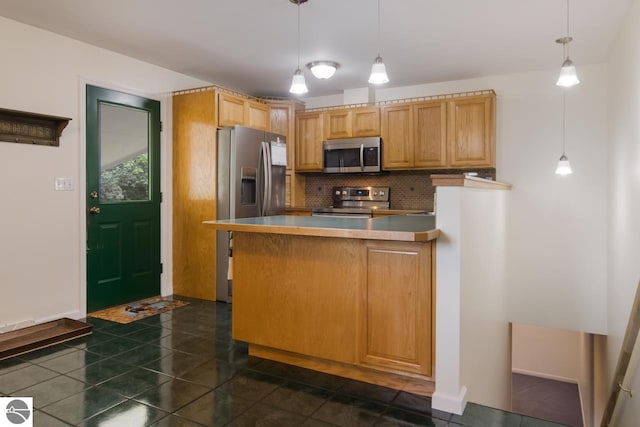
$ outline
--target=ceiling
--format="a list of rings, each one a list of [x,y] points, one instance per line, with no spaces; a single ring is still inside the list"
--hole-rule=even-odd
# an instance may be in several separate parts
[[[288,89],[297,64],[297,6],[286,0],[0,0],[0,15],[117,52],[194,77],[256,96],[289,96]],[[390,80],[385,86],[393,87],[561,67],[562,47],[553,41],[566,34],[566,2],[560,0],[381,0],[381,29],[380,52],[386,64]],[[305,67],[309,96],[331,95],[350,89],[366,87],[371,65],[377,53],[377,2],[373,0],[310,0],[300,6],[301,32],[301,64],[323,59],[336,61],[342,65],[330,80],[317,81]],[[578,66],[606,61],[618,27],[632,0],[580,0],[571,2],[571,57]]]

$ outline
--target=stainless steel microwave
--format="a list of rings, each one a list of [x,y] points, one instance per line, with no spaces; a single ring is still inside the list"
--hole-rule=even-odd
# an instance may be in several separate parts
[[[357,138],[334,140],[328,140],[323,142],[323,172],[328,173],[368,173],[381,171],[381,137],[368,137],[366,138]]]

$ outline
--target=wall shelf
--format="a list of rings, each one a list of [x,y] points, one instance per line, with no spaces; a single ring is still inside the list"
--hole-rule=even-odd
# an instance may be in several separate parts
[[[5,109],[0,108],[0,141],[9,142],[50,146],[59,146],[59,139],[63,130],[71,119],[69,118]]]

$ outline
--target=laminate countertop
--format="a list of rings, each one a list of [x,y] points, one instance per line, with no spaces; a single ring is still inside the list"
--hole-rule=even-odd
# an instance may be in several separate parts
[[[260,233],[344,238],[359,239],[423,242],[436,239],[441,232],[435,228],[435,215],[396,215],[373,218],[352,218],[280,215],[274,216],[212,221],[204,221],[204,224],[219,230]]]

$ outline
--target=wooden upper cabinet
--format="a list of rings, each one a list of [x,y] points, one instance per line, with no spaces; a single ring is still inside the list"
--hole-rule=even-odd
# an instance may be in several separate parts
[[[413,106],[414,127],[415,131],[414,136],[414,166],[419,168],[436,167],[446,167],[447,163],[447,120],[446,101],[439,101],[420,102]]]
[[[228,94],[222,93],[218,93],[218,127],[240,125],[245,125],[245,99]]]
[[[290,112],[290,107],[287,105],[271,105],[270,109],[270,113],[271,131],[278,134],[289,136],[289,126],[291,121]]]
[[[269,105],[229,94],[225,93],[218,93],[218,126],[220,127],[237,125],[250,127],[262,130],[270,130],[270,112]]]
[[[270,109],[269,105],[249,100],[245,100],[245,114],[246,120],[245,125],[249,127],[266,131],[270,130]]]
[[[305,177],[299,174],[295,173],[296,151],[296,127],[295,116],[296,112],[304,110],[304,104],[299,101],[291,100],[273,100],[269,102],[270,108],[270,118],[271,132],[286,136],[287,152],[286,181],[285,186],[285,206],[305,206]]]
[[[324,122],[326,134],[326,139],[335,139],[348,138],[352,136],[352,110],[344,109],[346,110],[332,110],[324,113]]]
[[[331,110],[324,113],[325,139],[338,139],[356,137],[380,136],[380,107],[368,107],[366,108],[355,108]]]
[[[372,107],[370,108],[357,108],[352,111],[352,136],[355,137],[380,136],[380,107]]]
[[[453,99],[448,102],[448,148],[449,166],[454,167],[495,167],[495,113],[494,109],[495,94],[485,95]]]
[[[294,125],[292,109],[289,105],[271,105],[270,110],[270,118],[271,132],[285,136],[287,145],[287,163],[286,170],[290,171],[293,167],[295,157],[294,155],[295,151],[294,146]]]
[[[383,169],[430,169],[495,167],[495,93],[482,95],[390,105],[382,107],[381,127],[383,142]]]
[[[400,105],[391,105],[382,107],[381,118],[382,152],[383,158],[382,163],[383,169],[405,169],[413,167],[414,157],[413,151],[414,139],[414,135],[413,112],[411,104],[404,104]]]
[[[322,152],[323,130],[323,115],[320,111],[319,112],[303,113],[297,115],[296,120],[296,139],[295,143],[296,159],[296,171],[322,171]]]

